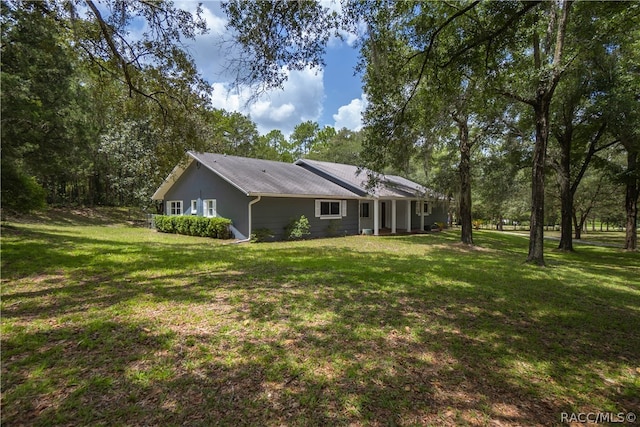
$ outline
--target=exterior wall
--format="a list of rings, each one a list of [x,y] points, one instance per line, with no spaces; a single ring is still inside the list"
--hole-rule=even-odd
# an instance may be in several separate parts
[[[424,215],[424,220],[425,228],[429,227],[437,222],[441,222],[447,225],[448,219],[448,213],[446,204],[442,202],[428,202],[433,204],[431,210],[431,214],[427,215]],[[412,212],[412,229],[420,229],[420,217],[416,213],[416,203],[421,203],[413,201],[411,204]]]
[[[379,229],[385,228],[392,229],[392,208],[393,200],[384,199],[382,200],[377,200],[380,209],[379,214]],[[407,204],[406,200],[396,200],[396,231],[406,231],[407,225],[406,214]],[[374,203],[377,201],[371,200],[366,201],[361,201],[361,204],[369,203],[369,218],[360,218],[360,229],[374,229]],[[384,202],[384,215],[382,214],[383,204]],[[413,204],[411,208],[415,209],[415,204]],[[419,227],[419,221],[418,224],[414,227]],[[384,216],[384,225],[382,222]]]
[[[252,207],[252,231],[262,228],[268,228],[274,235],[276,240],[281,240],[285,238],[284,229],[292,219],[297,219],[303,214],[309,221],[310,225],[311,237],[325,237],[333,235],[358,234],[358,223],[359,211],[358,200],[347,200],[347,216],[335,220],[315,218],[315,199],[297,198],[276,198],[264,197]],[[329,230],[330,224],[334,230]]]
[[[367,200],[365,201],[360,201],[360,204],[367,204],[368,202],[369,208],[369,217],[361,217],[360,220],[360,230],[365,229],[373,229],[374,227],[374,201],[372,200]]]
[[[202,215],[202,201],[206,199],[216,199],[217,216],[231,219],[234,227],[246,236],[248,232],[248,203],[252,199],[204,166],[198,167],[199,163],[194,160],[165,195],[164,206],[166,211],[166,201],[183,200],[183,214],[190,214],[191,200],[198,200],[199,214]]]

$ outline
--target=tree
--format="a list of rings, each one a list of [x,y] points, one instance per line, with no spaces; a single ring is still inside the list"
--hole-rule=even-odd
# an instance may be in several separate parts
[[[308,159],[338,163],[343,163],[357,165],[361,164],[360,153],[362,149],[363,137],[362,132],[353,131],[342,127],[337,133],[333,131],[334,135],[323,141],[315,144],[307,157]],[[329,134],[332,132],[328,131],[325,133]]]
[[[207,89],[188,54],[182,48],[181,39],[204,29],[204,21],[175,7],[171,2],[160,2],[110,0],[97,4],[90,0],[65,2],[16,0],[2,2],[2,155],[3,206],[18,202],[17,193],[29,194],[28,199],[42,197],[37,187],[42,186],[50,203],[119,203],[132,197],[123,196],[121,182],[113,179],[114,165],[122,145],[104,143],[136,137],[127,148],[136,152],[140,134],[129,128],[131,123],[141,124],[143,130],[153,128],[153,147],[145,145],[153,163],[148,167],[159,175],[149,180],[149,173],[137,170],[135,179],[148,185],[158,184],[183,156],[186,149],[203,150],[206,140],[208,99],[204,96]],[[141,25],[144,20],[149,31],[135,39],[128,34],[132,26]],[[19,201],[19,208],[24,209],[24,201]]]
[[[304,1],[266,2],[247,2],[239,0],[222,1],[222,8],[229,20],[227,27],[235,31],[234,37],[237,43],[243,47],[243,54],[233,60],[232,68],[237,72],[237,83],[256,86],[263,90],[281,87],[287,78],[286,70],[302,70],[306,68],[319,68],[324,66],[324,52],[331,36],[336,35],[339,22],[338,15],[317,2]]]
[[[626,168],[620,178],[625,183],[625,209],[626,215],[625,228],[626,232],[625,243],[625,249],[634,251],[638,249],[637,236],[638,199],[640,195],[640,110],[637,105],[640,97],[640,70],[638,69],[640,44],[640,20],[638,12],[640,5],[634,3],[630,15],[630,22],[612,22],[613,26],[625,24],[626,31],[621,33],[621,40],[610,45],[609,49],[615,61],[614,65],[616,72],[611,74],[612,89],[605,110],[609,121],[611,134],[618,138],[626,153]]]
[[[304,158],[312,149],[316,141],[320,129],[318,123],[311,121],[305,121],[295,126],[295,127],[289,139],[289,141],[294,159]]]
[[[176,7],[172,1],[161,0],[154,2],[139,0],[130,1],[106,0],[99,6],[92,0],[77,2],[52,3],[70,24],[77,47],[83,51],[88,59],[100,69],[115,78],[122,79],[132,97],[135,93],[154,102],[165,111],[164,98],[167,94],[167,88],[151,88],[148,79],[159,75],[165,77],[170,75],[203,88],[205,84],[195,71],[193,60],[182,46],[182,38],[194,38],[196,34],[206,32],[206,22],[201,16],[202,9],[198,6],[195,15]],[[131,24],[136,21],[143,21],[148,29],[135,40],[130,35]],[[85,3],[88,13],[79,14],[77,7],[79,3]]]
[[[581,68],[577,73],[571,73],[565,80],[566,84],[560,88],[556,108],[552,116],[553,120],[552,132],[560,153],[551,157],[550,163],[555,170],[560,194],[561,210],[561,235],[558,249],[569,251],[573,251],[572,236],[572,217],[575,211],[574,198],[578,187],[594,156],[599,152],[613,145],[619,141],[601,143],[605,136],[606,122],[592,103],[591,94],[597,92],[588,81],[589,71]]]
[[[493,220],[498,230],[503,230],[504,219],[520,220],[520,214],[514,207],[518,206],[517,198],[521,197],[520,190],[522,186],[518,176],[529,160],[525,148],[519,136],[507,131],[500,139],[495,139],[488,144],[478,159],[480,174],[476,188],[482,206],[489,219]]]
[[[269,160],[279,160],[287,162],[291,162],[292,160],[288,158],[283,158],[281,153],[288,152],[286,139],[280,130],[273,130],[265,135],[259,136],[254,146],[253,152],[253,156],[257,158]]]
[[[87,96],[75,71],[74,54],[66,42],[67,33],[56,24],[57,13],[44,2],[25,2],[14,8],[3,1],[2,6],[2,108],[2,205],[7,208],[25,209],[42,206],[41,198],[44,193],[38,188],[44,184],[54,186],[72,179],[71,175],[78,165],[71,160],[86,154],[83,140],[85,128]],[[55,201],[52,197],[53,187],[49,192],[49,201]],[[34,201],[25,204],[25,199]],[[19,193],[26,197],[18,198]]]

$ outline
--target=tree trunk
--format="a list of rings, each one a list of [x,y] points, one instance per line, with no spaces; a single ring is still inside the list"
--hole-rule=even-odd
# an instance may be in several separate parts
[[[638,165],[638,160],[639,152],[632,150],[627,150],[627,171],[629,175],[626,187],[625,205],[626,215],[626,223],[625,250],[637,251],[637,227],[638,205],[638,200],[640,193],[640,189]]]
[[[460,163],[459,170],[461,187],[460,202],[461,238],[461,243],[472,245],[473,243],[472,231],[471,196],[471,174],[470,169],[471,145],[469,139],[469,132],[466,120],[457,121],[459,130]]]
[[[575,233],[575,239],[579,240],[580,238],[581,240],[581,232],[582,230],[577,217],[577,213],[573,212],[572,215],[574,225]]]
[[[526,261],[532,263],[543,266],[544,264],[544,256],[543,252],[544,244],[544,194],[545,176],[544,172],[545,168],[547,146],[549,131],[549,103],[543,95],[538,101],[534,107],[536,120],[536,138],[533,156],[532,179],[532,204],[530,222],[530,236],[528,257]]]
[[[564,149],[561,160],[561,166],[557,177],[560,189],[561,207],[561,235],[558,249],[566,251],[573,251],[572,232],[573,193],[571,190],[570,178],[568,165],[569,161],[569,156],[564,154]],[[567,165],[564,164],[566,160]]]
[[[538,33],[534,32],[533,54],[535,67],[541,74],[537,86],[535,99],[527,101],[534,109],[536,124],[536,138],[533,155],[532,180],[532,201],[529,250],[526,262],[544,266],[544,187],[545,183],[544,173],[549,132],[549,111],[553,95],[562,74],[562,55],[564,46],[566,29],[571,2],[567,1],[563,1],[553,5],[552,9],[560,8],[559,18],[555,34],[555,45],[550,70],[542,72],[541,48]],[[549,30],[553,31],[553,26],[549,25]],[[553,35],[549,31],[548,36]]]
[[[565,120],[565,131],[555,136],[560,148],[560,159],[558,163],[554,163],[557,175],[557,181],[559,185],[561,204],[561,235],[558,249],[565,251],[573,251],[572,237],[573,189],[571,183],[571,150],[573,131],[573,124],[571,120]]]

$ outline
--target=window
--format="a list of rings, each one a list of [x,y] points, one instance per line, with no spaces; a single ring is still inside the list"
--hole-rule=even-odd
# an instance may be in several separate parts
[[[430,215],[431,213],[431,207],[429,203],[430,202],[422,201],[424,202],[417,201],[416,204],[416,215],[420,216],[421,215],[425,215],[423,216]],[[420,209],[422,206],[422,212]]]
[[[336,216],[340,215],[340,203],[338,202],[321,202],[321,216],[327,216],[329,215]]]
[[[315,216],[321,219],[338,219],[346,215],[346,200],[338,201],[340,200],[315,200]]]
[[[168,201],[167,204],[167,214],[170,215],[182,215],[182,201]]]
[[[370,205],[367,201],[366,203],[361,203],[360,208],[360,217],[363,218],[369,218],[370,216]]]
[[[204,202],[204,216],[209,217],[215,217],[217,216],[216,205],[216,200],[214,199],[205,199]]]
[[[197,200],[191,200],[191,213],[192,215],[196,215],[197,213]]]

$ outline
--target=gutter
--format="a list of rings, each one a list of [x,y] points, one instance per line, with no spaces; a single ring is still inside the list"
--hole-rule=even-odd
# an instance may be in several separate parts
[[[261,200],[262,196],[258,195],[257,198],[249,202],[248,207],[248,237],[245,239],[237,241],[236,243],[242,243],[249,242],[251,239],[252,223],[252,206],[257,203]]]

